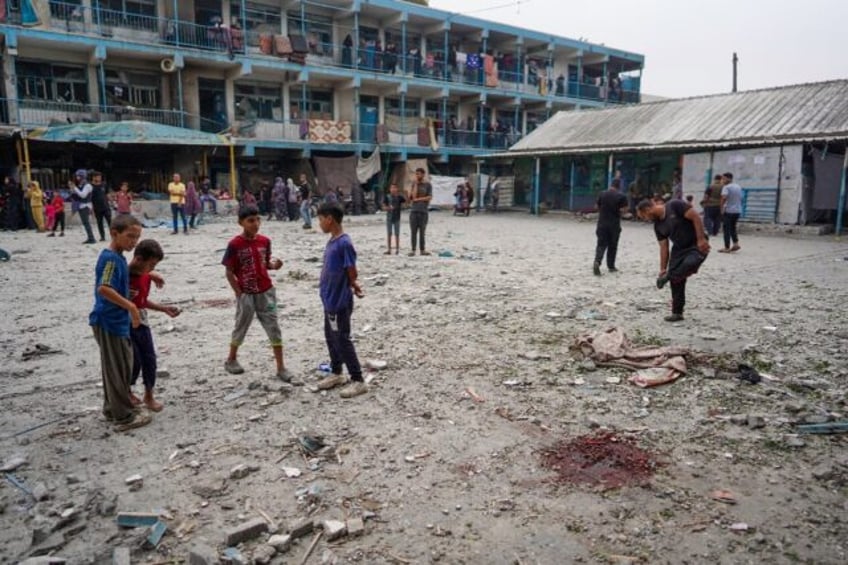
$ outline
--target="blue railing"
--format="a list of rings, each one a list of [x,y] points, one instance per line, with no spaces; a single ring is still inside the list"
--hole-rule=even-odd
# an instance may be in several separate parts
[[[746,221],[757,222],[771,223],[775,221],[778,207],[778,195],[779,193],[777,188],[743,188],[742,214],[741,218]]]

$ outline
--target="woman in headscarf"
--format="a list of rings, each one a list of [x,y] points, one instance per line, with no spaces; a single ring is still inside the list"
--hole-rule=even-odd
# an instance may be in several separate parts
[[[189,217],[189,227],[192,229],[196,229],[196,219],[202,208],[202,204],[197,190],[194,181],[189,181],[186,189],[184,210],[185,215]]]
[[[32,217],[38,232],[45,232],[44,205],[44,194],[38,181],[32,179],[28,186],[27,196],[29,197],[30,208]]]
[[[289,222],[297,220],[299,212],[298,199],[299,192],[295,186],[292,178],[288,178],[286,182],[287,193],[288,213]]]
[[[271,194],[271,203],[275,216],[278,221],[282,221],[287,218],[287,213],[288,203],[286,186],[281,177],[276,177]]]

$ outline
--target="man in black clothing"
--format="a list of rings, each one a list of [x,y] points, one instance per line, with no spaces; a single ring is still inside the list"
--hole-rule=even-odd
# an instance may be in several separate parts
[[[661,289],[666,283],[670,283],[672,296],[672,314],[663,318],[669,322],[682,321],[685,302],[685,288],[687,278],[696,273],[710,251],[710,247],[700,215],[686,201],[675,199],[663,204],[645,198],[637,205],[637,213],[641,219],[653,222],[660,250],[660,269],[656,284]],[[669,239],[673,245],[669,252]]]
[[[600,266],[605,254],[607,266],[610,272],[617,272],[615,264],[619,239],[621,231],[621,217],[627,213],[628,207],[627,197],[620,192],[620,179],[613,179],[609,189],[600,193],[596,201],[599,214],[596,230],[597,242],[595,258],[593,266],[593,273],[597,276],[601,275]]]
[[[109,231],[111,223],[111,209],[108,200],[108,189],[103,181],[102,173],[94,170],[91,174],[92,183],[91,201],[96,220],[100,241],[105,241],[105,236]],[[104,228],[104,220],[105,222],[105,231]]]

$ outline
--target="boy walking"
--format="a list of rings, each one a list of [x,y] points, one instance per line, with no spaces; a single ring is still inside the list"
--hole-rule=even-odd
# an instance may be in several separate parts
[[[132,370],[133,356],[130,338],[130,327],[138,327],[141,321],[139,310],[129,299],[129,271],[123,252],[130,251],[134,248],[140,236],[142,228],[139,219],[129,215],[118,217],[110,227],[111,244],[99,256],[95,273],[95,304],[89,318],[100,353],[104,400],[103,414],[108,420],[116,422],[116,431],[125,431],[148,424],[152,420],[148,414],[136,414],[131,401],[129,384]]]
[[[163,405],[155,399],[153,393],[156,379],[157,363],[156,353],[147,317],[147,310],[160,311],[173,318],[179,315],[180,311],[176,306],[169,306],[156,303],[148,300],[151,282],[155,282],[159,288],[164,284],[163,280],[153,272],[156,266],[165,256],[158,241],[148,239],[140,242],[135,248],[133,258],[129,265],[130,279],[130,298],[139,310],[140,324],[129,331],[133,349],[133,366],[130,386],[134,386],[141,373],[145,389],[143,400],[138,399],[131,391],[131,400],[135,406],[142,402],[150,411],[157,412],[163,410]]]
[[[243,233],[234,237],[229,243],[221,263],[226,267],[226,277],[236,296],[236,319],[225,369],[232,374],[243,374],[244,370],[237,360],[238,349],[242,343],[255,314],[259,319],[271,343],[276,363],[276,377],[289,383],[293,377],[284,364],[281,330],[278,322],[276,292],[267,269],[278,270],[284,265],[281,259],[272,259],[270,239],[258,233],[261,221],[258,209],[254,206],[241,206],[238,214],[239,224],[243,229]]]
[[[363,379],[361,366],[351,336],[351,318],[353,307],[353,297],[363,298],[364,294],[357,280],[356,252],[349,236],[343,231],[342,222],[344,214],[343,209],[336,203],[323,203],[318,210],[319,226],[323,232],[331,235],[325,248],[320,279],[320,295],[324,310],[324,331],[331,361],[331,375],[320,381],[317,386],[323,391],[345,383],[346,380],[342,374],[342,366],[346,366],[352,383],[341,391],[340,396],[344,398],[352,398],[368,392],[367,386]]]

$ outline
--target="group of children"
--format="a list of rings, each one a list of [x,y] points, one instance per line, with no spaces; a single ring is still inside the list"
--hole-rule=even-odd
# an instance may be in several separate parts
[[[164,257],[162,247],[154,239],[140,240],[142,229],[141,222],[131,214],[119,214],[110,225],[110,246],[101,252],[95,270],[95,304],[89,318],[100,352],[104,397],[103,413],[107,420],[114,422],[119,432],[150,424],[151,416],[139,409],[143,405],[151,412],[160,412],[164,406],[154,397],[157,364],[152,336],[147,319],[147,310],[160,311],[172,317],[180,314],[178,307],[159,304],[148,299],[151,286],[163,287],[164,281],[154,269]],[[259,233],[261,222],[259,210],[251,205],[239,209],[238,221],[243,231],[229,242],[222,261],[228,281],[236,297],[236,320],[224,369],[233,374],[244,373],[236,356],[254,316],[258,317],[271,343],[276,363],[276,377],[289,383],[294,375],[285,367],[281,330],[278,322],[276,293],[268,271],[281,269],[283,261],[272,257],[270,239]],[[341,369],[346,366],[352,383],[341,391],[342,398],[352,398],[368,391],[351,335],[351,316],[355,297],[363,298],[364,294],[358,282],[355,247],[342,226],[344,211],[338,203],[326,202],[318,208],[319,225],[330,237],[325,249],[320,281],[320,295],[324,309],[324,331],[330,357],[331,374],[317,383],[318,390],[325,390],[347,383]],[[131,388],[141,375],[145,390],[143,398],[135,397]],[[133,258],[128,264],[123,254],[134,250]]]

